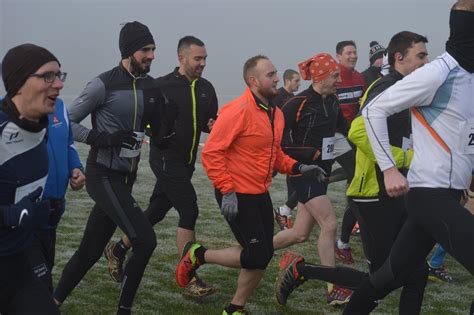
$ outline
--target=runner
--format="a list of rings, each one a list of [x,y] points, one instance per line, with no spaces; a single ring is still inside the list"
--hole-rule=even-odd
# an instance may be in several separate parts
[[[156,245],[156,239],[153,228],[144,215],[131,193],[136,176],[141,144],[145,126],[150,122],[153,135],[158,134],[159,118],[162,114],[157,111],[164,101],[162,95],[155,88],[153,79],[147,75],[154,57],[155,44],[152,35],[146,26],[136,21],[124,24],[120,32],[119,45],[122,58],[118,66],[100,75],[89,82],[84,90],[68,109],[75,140],[91,145],[86,167],[86,185],[87,191],[95,203],[88,220],[81,243],[65,267],[54,294],[57,304],[61,304],[101,256],[103,250],[118,226],[130,239],[135,250],[126,265],[118,302],[117,314],[130,314],[136,292],[149,259]],[[91,113],[92,129],[88,129],[78,123]]]
[[[369,60],[370,66],[364,71],[362,73],[366,85],[368,86],[372,84],[376,80],[382,76],[381,72],[382,68],[383,58],[386,49],[376,41],[372,41],[369,45],[370,46],[369,55]]]
[[[349,127],[359,110],[359,102],[366,88],[366,84],[362,75],[355,69],[358,58],[356,45],[354,41],[341,41],[336,46],[336,57],[339,63],[339,67],[341,75],[341,82],[338,84],[336,92],[343,115],[346,120]],[[340,237],[335,244],[335,253],[337,258],[346,264],[353,264],[354,262],[349,242],[352,231],[356,223],[356,219],[353,213],[355,205],[350,199],[348,199],[341,226],[341,233]],[[347,174],[347,185],[351,182],[354,174],[355,164],[355,150],[348,150],[343,154],[335,158]],[[344,143],[343,147],[349,147],[346,138],[339,134],[336,141],[335,147],[342,147],[341,142]]]
[[[297,173],[318,172],[319,168],[313,165],[305,165],[297,162],[284,154],[280,147],[284,123],[284,119],[280,109],[272,105],[271,101],[278,93],[276,86],[278,82],[277,70],[267,57],[259,55],[246,60],[243,71],[244,79],[248,87],[242,95],[224,106],[221,110],[213,130],[206,142],[202,154],[203,165],[216,190],[216,198],[221,210],[240,246],[216,250],[208,249],[198,243],[191,242],[186,245],[181,260],[176,269],[176,281],[180,287],[184,287],[191,281],[194,271],[205,263],[210,263],[233,268],[241,268],[236,292],[231,302],[224,310],[222,314],[249,314],[244,308],[247,301],[259,283],[273,255],[272,237],[274,224],[273,215],[273,208],[268,189],[271,183],[273,169],[285,173]]]
[[[47,286],[51,293],[53,293],[52,270],[54,266],[56,242],[56,232],[57,226],[65,210],[65,198],[68,182],[73,190],[81,190],[85,183],[85,177],[83,171],[83,167],[80,161],[77,150],[75,146],[66,109],[62,100],[57,97],[54,112],[48,116],[48,155],[49,159],[48,174],[43,195],[43,200],[49,200],[52,211],[48,223],[35,230],[34,235],[32,248],[29,255],[32,268],[37,277]]]
[[[200,140],[201,132],[209,133],[217,116],[218,103],[215,91],[211,83],[202,77],[202,73],[206,64],[207,52],[204,43],[196,37],[186,36],[179,40],[177,52],[180,64],[174,71],[167,75],[157,79],[158,86],[174,108],[168,108],[167,112],[176,112],[164,123],[171,127],[158,146],[152,141],[150,147],[150,166],[157,179],[149,205],[144,214],[153,226],[164,219],[169,210],[173,207],[178,211],[180,217],[176,237],[178,252],[182,253],[185,244],[190,241],[195,241],[195,226],[199,211],[197,203],[197,197],[191,179],[195,169],[196,156]],[[126,235],[118,243],[113,242],[109,243],[104,253],[109,262],[109,272],[114,280],[120,282],[123,275],[122,267],[126,252],[132,246]],[[216,291],[214,287],[206,285],[196,274],[190,283],[184,288],[183,295],[191,297],[202,297],[210,295]]]
[[[284,205],[274,209],[275,221],[279,226],[281,230],[287,229],[291,227],[293,223],[291,218],[292,216],[291,212],[297,205],[298,201],[294,190],[289,181],[289,177],[286,175],[287,193],[288,198],[287,201]],[[284,82],[284,86],[279,89],[279,93],[272,102],[280,108],[291,98],[294,97],[294,93],[299,89],[300,83],[300,74],[296,71],[292,69],[286,69],[283,75]]]
[[[310,87],[287,102],[283,108],[285,119],[285,129],[282,143],[287,154],[303,163],[310,163],[321,167],[326,174],[330,174],[333,158],[336,128],[347,135],[348,127],[340,109],[336,95],[336,85],[340,80],[340,72],[336,62],[329,54],[321,53],[299,64],[301,76],[305,80],[313,80]],[[322,265],[334,267],[335,263],[334,246],[337,223],[336,216],[327,193],[327,180],[319,181],[303,176],[290,176],[290,183],[295,188],[298,198],[298,210],[294,226],[289,229],[280,232],[274,236],[273,245],[275,249],[281,249],[307,240],[315,224],[319,225],[321,229],[318,241],[318,251]],[[343,304],[348,302],[351,292],[345,289],[328,283],[327,303],[331,305]],[[277,300],[284,305],[286,301]]]
[[[406,194],[406,202],[408,217],[399,234],[386,261],[381,268],[360,285],[346,309],[346,313],[367,313],[377,306],[375,301],[383,298],[396,277],[402,272],[413,270],[424,260],[436,242],[440,243],[446,251],[465,267],[470,273],[474,275],[474,254],[465,248],[474,248],[474,216],[459,203],[464,190],[468,187],[472,169],[474,152],[471,147],[474,116],[474,108],[472,104],[472,91],[474,91],[474,4],[474,0],[458,0],[450,12],[450,37],[446,44],[446,52],[435,60],[414,72],[387,90],[365,107],[363,113],[369,137],[379,166],[384,175],[384,183],[389,197],[397,197]],[[394,158],[388,146],[386,117],[396,112],[400,112],[411,107],[412,129],[415,152],[407,180],[395,167]],[[474,312],[474,301],[470,309]]]
[[[32,242],[34,229],[47,224],[50,211],[49,201],[38,201],[43,191],[48,173],[48,152],[46,141],[47,115],[54,112],[56,100],[66,78],[66,73],[61,72],[58,59],[46,49],[32,44],[23,44],[9,50],[2,61],[2,77],[7,95],[0,103],[0,279],[0,314],[60,314],[46,286],[34,275],[29,262],[28,253]]]
[[[370,147],[362,116],[358,116],[353,122],[349,134],[349,139],[357,146],[356,167],[355,175],[347,191],[347,195],[352,198],[357,205],[355,215],[360,224],[361,234],[364,250],[369,266],[369,272],[374,272],[383,264],[398,233],[406,218],[406,211],[402,200],[388,197],[381,179],[381,175]],[[428,62],[425,44],[428,40],[420,35],[407,31],[398,33],[392,37],[388,49],[388,54],[391,67],[390,73],[370,86],[362,99],[362,106],[368,103],[389,87],[410,73]],[[333,280],[354,289],[367,275],[355,270],[346,269],[342,270],[329,270],[321,266],[305,263],[302,257],[293,256],[293,263],[287,259],[287,267],[280,275],[276,288],[277,297],[285,301],[294,288],[303,282],[299,278],[326,280],[326,277],[334,276]],[[389,130],[391,147],[397,159],[397,164],[400,169],[407,169],[414,151],[408,149],[411,132],[409,115],[406,111],[389,117]],[[419,269],[408,277],[404,284],[399,307],[400,314],[416,314],[420,312],[427,273],[426,263],[422,263]]]

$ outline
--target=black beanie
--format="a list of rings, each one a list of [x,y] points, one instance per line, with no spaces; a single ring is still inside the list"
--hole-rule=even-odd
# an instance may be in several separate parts
[[[119,46],[122,58],[122,59],[127,58],[132,55],[141,48],[150,44],[155,44],[153,37],[149,30],[147,26],[139,22],[135,21],[124,24],[120,32],[119,41]]]
[[[54,61],[59,62],[55,56],[45,48],[31,44],[23,44],[10,49],[5,56],[2,62],[2,77],[7,95],[11,97],[15,96],[20,88],[21,88],[30,76],[30,75],[35,73],[40,67],[49,62]]]
[[[376,41],[371,41],[370,44],[369,57],[370,65],[372,65],[374,61],[382,57],[385,52],[385,48],[382,46]]]

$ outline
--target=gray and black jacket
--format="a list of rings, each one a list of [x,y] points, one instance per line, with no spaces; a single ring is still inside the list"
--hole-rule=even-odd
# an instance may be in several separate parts
[[[69,117],[75,141],[85,143],[91,130],[78,123],[91,114],[92,129],[98,132],[105,132],[110,134],[122,130],[143,132],[146,125],[151,124],[152,135],[158,135],[160,124],[162,107],[165,101],[160,91],[156,86],[152,77],[145,75],[135,78],[120,64],[116,67],[101,74],[89,82],[81,94],[68,107]],[[139,156],[132,158],[119,157],[121,147],[103,147],[99,148],[91,147],[87,161],[88,164],[99,164],[115,171],[130,173],[136,172],[139,159]]]

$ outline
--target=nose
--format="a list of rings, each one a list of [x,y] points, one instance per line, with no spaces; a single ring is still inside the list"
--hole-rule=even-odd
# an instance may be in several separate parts
[[[54,81],[52,85],[53,88],[56,89],[60,90],[64,87],[64,83],[56,76]]]
[[[155,59],[155,52],[154,50],[150,50],[147,55],[146,57],[148,58],[146,59],[153,60]]]

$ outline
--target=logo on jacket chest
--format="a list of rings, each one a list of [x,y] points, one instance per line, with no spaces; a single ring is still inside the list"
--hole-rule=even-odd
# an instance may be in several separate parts
[[[56,115],[52,115],[52,126],[50,127],[57,128],[61,127],[63,123],[60,121]]]

